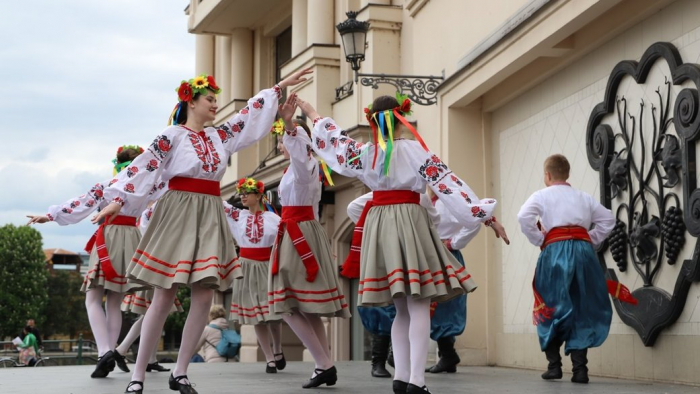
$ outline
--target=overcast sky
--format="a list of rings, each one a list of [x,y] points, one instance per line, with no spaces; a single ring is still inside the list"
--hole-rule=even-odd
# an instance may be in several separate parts
[[[0,226],[10,223],[24,225],[28,214],[44,214],[49,205],[58,204],[84,193],[96,182],[111,179],[112,161],[118,147],[124,144],[148,145],[164,127],[177,98],[175,90],[181,80],[192,78],[194,71],[194,36],[187,33],[187,18],[183,11],[189,0],[121,0],[105,1],[83,0],[4,1],[0,26],[0,74],[2,78],[0,113],[0,135],[2,139],[0,159]],[[62,226],[52,223],[35,226],[42,234],[45,248],[61,247],[79,253],[96,228],[87,221],[78,225]]]

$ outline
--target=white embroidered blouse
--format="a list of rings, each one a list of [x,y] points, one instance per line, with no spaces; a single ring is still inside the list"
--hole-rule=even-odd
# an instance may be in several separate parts
[[[273,212],[265,211],[259,211],[252,215],[249,210],[236,208],[224,201],[223,203],[226,216],[231,232],[237,244],[243,248],[253,248],[272,247],[276,238],[281,218]]]
[[[457,220],[442,200],[438,199],[434,203],[434,207],[440,219],[439,223],[435,224],[439,237],[443,240],[447,240],[447,245],[450,250],[461,250],[477,235],[481,228],[478,224],[469,226],[465,226]]]
[[[573,226],[579,226],[587,229],[592,243],[599,246],[612,230],[615,224],[615,219],[611,211],[602,205],[590,195],[565,184],[560,185],[553,185],[537,191],[531,195],[518,212],[518,219],[522,231],[533,245],[541,247],[545,237],[537,227],[538,216],[544,230],[548,231],[556,227]]]
[[[319,165],[317,160],[312,156],[311,142],[305,130],[299,126],[293,132],[286,132],[283,137],[283,142],[285,149],[290,153],[290,165],[282,177],[278,190],[281,204],[284,206],[312,206],[314,210],[314,215],[318,221],[318,206],[321,198],[322,188],[322,184],[319,178]]]
[[[410,190],[421,194],[425,193],[426,185],[441,199],[459,222],[467,227],[476,223],[491,221],[497,201],[493,199],[479,199],[473,190],[450,170],[436,155],[423,149],[419,142],[411,140],[395,140],[388,177],[383,175],[385,152],[378,148],[376,166],[372,168],[373,157],[376,147],[373,143],[365,144],[353,140],[330,118],[323,118],[315,122],[312,134],[314,151],[336,172],[345,176],[356,177],[371,189],[376,191],[395,190]]]
[[[219,127],[208,127],[198,133],[181,125],[167,127],[142,154],[136,158],[128,169],[119,173],[115,182],[104,190],[105,200],[112,202],[118,202],[125,207],[132,203],[141,204],[160,177],[165,183],[174,177],[184,177],[220,181],[224,175],[229,157],[234,153],[253,144],[267,135],[276,115],[281,89],[277,86],[260,92],[248,101],[248,105]]]

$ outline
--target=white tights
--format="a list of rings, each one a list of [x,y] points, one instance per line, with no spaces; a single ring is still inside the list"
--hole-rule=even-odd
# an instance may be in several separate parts
[[[315,362],[315,368],[325,370],[330,368],[334,365],[331,359],[330,350],[323,322],[318,315],[305,313],[306,312],[296,311],[292,314],[283,316],[284,321],[289,325],[311,354]]]
[[[267,364],[275,360],[275,354],[279,354],[282,353],[281,334],[281,325],[279,321],[262,324],[258,324],[254,325],[255,332],[262,351],[264,352]]]
[[[142,324],[144,319],[143,314],[132,326],[120,345],[116,349],[123,357],[129,350],[129,349],[136,339],[140,336]],[[152,352],[149,362],[150,364],[157,362],[156,355],[158,345],[158,341],[156,341],[156,344]]]
[[[191,288],[191,301],[189,313],[186,320],[182,335],[182,340],[173,374],[175,377],[186,375],[190,360],[196,349],[195,348],[201,336],[206,324],[213,297],[213,290],[194,284]],[[144,349],[152,349],[156,346],[159,339],[166,319],[173,305],[177,291],[177,285],[169,289],[156,288],[151,304],[144,317],[142,325],[140,347]],[[151,355],[147,352],[139,352],[132,376],[132,381],[144,381],[146,368]],[[140,389],[139,384],[131,387],[132,391]],[[184,379],[181,383],[188,383]]]
[[[425,386],[424,371],[428,352],[430,328],[430,299],[414,299],[410,297],[394,298],[394,304],[396,308],[396,316],[392,325],[391,335],[395,366],[394,379],[413,384],[419,387]]]
[[[122,317],[120,307],[123,294],[105,290],[104,287],[100,286],[87,291],[85,303],[89,321],[98,349],[98,356],[102,356],[107,352],[113,349],[116,344],[121,329]],[[103,296],[105,300],[104,310],[102,304]]]

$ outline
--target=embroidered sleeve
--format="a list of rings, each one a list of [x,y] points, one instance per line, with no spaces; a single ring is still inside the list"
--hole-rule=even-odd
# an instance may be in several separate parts
[[[236,242],[241,242],[238,238],[237,228],[240,215],[241,209],[235,207],[225,201],[222,201],[223,207],[228,224],[231,232]]]
[[[145,202],[153,200],[151,196],[155,187],[159,188],[161,174],[168,161],[170,152],[174,149],[174,138],[180,128],[173,126],[166,129],[161,135],[157,136],[148,148],[132,162],[128,168],[121,171],[105,190],[105,198],[107,202],[142,204],[146,206]]]
[[[437,228],[440,224],[441,220],[440,215],[435,207],[432,203],[431,199],[424,192],[420,197],[420,205],[425,208],[432,222],[434,227]]]
[[[491,218],[497,202],[493,199],[480,199],[471,188],[448,168],[437,155],[425,150],[417,143],[411,145],[411,159],[415,161],[418,174],[426,181],[428,185],[454,216],[458,222],[465,226],[472,226],[476,223],[483,223]]]
[[[303,128],[297,126],[296,130],[289,132],[285,132],[283,139],[283,143],[290,156],[290,163],[289,170],[293,172],[295,183],[308,184],[314,182],[319,182],[319,176],[317,166],[317,161],[312,154],[311,141]]]
[[[595,225],[593,229],[589,230],[589,234],[592,244],[597,246],[605,240],[612,230],[616,221],[614,216],[610,210],[606,208],[592,197],[588,196],[590,201],[592,214],[591,218],[594,225]]]
[[[538,219],[541,215],[543,207],[538,198],[538,194],[534,192],[522,206],[517,214],[517,218],[523,233],[534,246],[541,246],[544,240],[544,236],[541,231],[537,227],[537,223]]]
[[[76,198],[72,199],[61,205],[54,205],[49,207],[47,215],[51,221],[54,221],[60,225],[64,225],[75,224],[88,217],[91,213],[95,211],[104,200],[104,183],[97,183],[86,193]]]
[[[281,93],[280,87],[276,85],[272,88],[263,90],[249,100],[247,106],[242,109],[223,124],[215,128],[225,148],[226,152],[230,155],[240,150],[253,144],[267,136],[274,121],[277,113],[279,100]]]
[[[333,171],[339,174],[350,177],[357,177],[363,174],[367,168],[367,159],[370,155],[369,152],[363,153],[366,149],[373,149],[372,145],[366,145],[351,138],[330,118],[314,119],[314,127],[312,131],[313,149],[320,158],[324,160]]]
[[[453,250],[460,250],[466,247],[471,240],[478,234],[482,226],[477,225],[472,227],[464,227],[456,234],[449,239],[450,247]]]
[[[139,219],[138,224],[139,230],[143,236],[145,233],[147,229],[154,210],[157,203],[154,203],[152,206],[143,211]]]

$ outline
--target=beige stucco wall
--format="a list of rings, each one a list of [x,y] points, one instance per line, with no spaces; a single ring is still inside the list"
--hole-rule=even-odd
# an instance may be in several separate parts
[[[602,100],[609,74],[616,63],[627,59],[638,60],[649,45],[658,41],[669,41],[678,47],[685,62],[697,62],[700,57],[700,3],[695,1],[678,1],[629,29],[529,91],[492,113],[492,165],[497,168],[495,181],[500,199],[501,220],[512,235],[512,245],[500,247],[499,275],[489,279],[489,286],[500,289],[501,299],[489,300],[490,308],[500,310],[501,321],[496,328],[496,355],[493,361],[499,365],[541,369],[547,364],[539,348],[535,329],[531,322],[532,295],[531,282],[539,250],[528,243],[524,237],[518,235],[516,215],[521,204],[531,193],[542,187],[542,163],[547,156],[554,153],[564,153],[572,165],[571,184],[598,197],[600,188],[598,174],[590,168],[586,155],[585,134],[588,117],[593,107]],[[653,347],[645,347],[636,333],[615,315],[610,336],[603,346],[589,352],[591,374],[699,383],[697,354],[700,349],[700,286],[692,285],[684,311],[678,321],[669,329],[663,332]],[[623,82],[618,93],[629,98],[644,97],[648,109],[651,103],[658,104],[654,91],[670,72],[662,60],[654,65],[646,85],[639,87],[628,77]],[[656,284],[672,293],[679,266],[664,265]],[[631,267],[627,273],[618,273],[619,280],[633,288],[641,286],[639,278]],[[688,242],[683,252],[686,257],[690,256],[694,242]],[[682,87],[672,87],[672,106],[674,96]],[[609,116],[605,119],[617,130],[615,121]],[[638,113],[638,99],[634,105],[633,114]],[[608,267],[616,267],[608,255]]]

